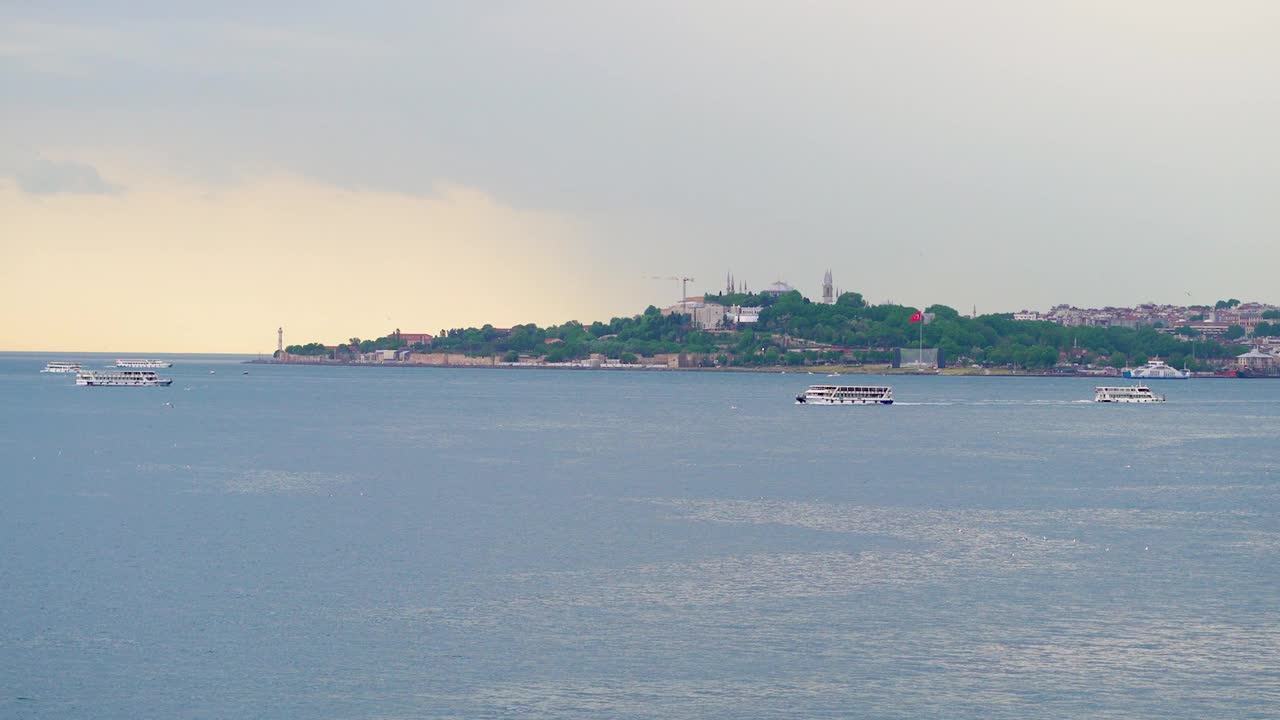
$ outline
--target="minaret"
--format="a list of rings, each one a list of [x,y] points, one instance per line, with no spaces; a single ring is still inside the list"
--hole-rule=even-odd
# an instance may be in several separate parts
[[[281,325],[278,329],[278,345],[277,354],[278,356],[283,355],[283,329]]]
[[[731,272],[726,274],[726,294],[733,294],[734,290],[734,286],[733,279]]]
[[[833,285],[832,274],[829,269],[824,276],[822,291],[822,303],[830,305],[835,303],[835,299]]]

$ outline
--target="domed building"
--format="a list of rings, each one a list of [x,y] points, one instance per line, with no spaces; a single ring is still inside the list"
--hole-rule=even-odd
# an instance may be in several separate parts
[[[760,293],[763,294],[777,296],[794,291],[794,288],[785,282],[779,280],[771,284]]]

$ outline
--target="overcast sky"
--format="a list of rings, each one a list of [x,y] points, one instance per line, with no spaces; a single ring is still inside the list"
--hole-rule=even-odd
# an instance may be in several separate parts
[[[691,293],[722,288],[727,270],[756,289],[780,278],[817,297],[823,272],[874,302],[942,303],[983,312],[1145,302],[1280,301],[1280,2],[1242,1],[688,2],[416,2],[355,4],[319,1],[302,3],[9,2],[0,13],[0,349],[270,351],[278,323],[296,343],[475,324],[605,319],[678,299],[678,284],[651,276],[692,275]]]

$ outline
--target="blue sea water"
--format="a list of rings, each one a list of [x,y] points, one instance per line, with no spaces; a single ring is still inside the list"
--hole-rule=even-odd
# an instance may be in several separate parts
[[[792,396],[825,377],[802,374],[522,371],[258,366],[219,357],[177,357],[171,388],[77,388],[68,376],[37,373],[49,356],[0,354],[0,718],[1267,718],[1280,710],[1280,381],[1200,380],[1159,384],[1171,400],[1163,405],[1111,406],[1091,404],[1093,381],[1079,379],[896,377],[894,407],[797,407]]]

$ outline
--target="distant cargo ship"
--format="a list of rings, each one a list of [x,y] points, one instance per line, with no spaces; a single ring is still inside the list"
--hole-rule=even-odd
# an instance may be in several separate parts
[[[1169,366],[1164,362],[1158,359],[1153,359],[1145,365],[1139,368],[1125,368],[1122,373],[1124,378],[1145,380],[1162,379],[1180,379],[1184,380],[1190,378],[1190,372],[1180,371]]]
[[[174,381],[169,378],[161,378],[152,370],[122,370],[120,371],[81,371],[77,373],[76,384],[80,386],[168,386]]]
[[[135,358],[131,359],[116,359],[115,363],[116,367],[127,368],[168,368],[172,366],[172,362],[156,359],[146,359]]]
[[[47,373],[65,373],[80,372],[82,368],[81,364],[77,362],[49,361],[41,372]]]

